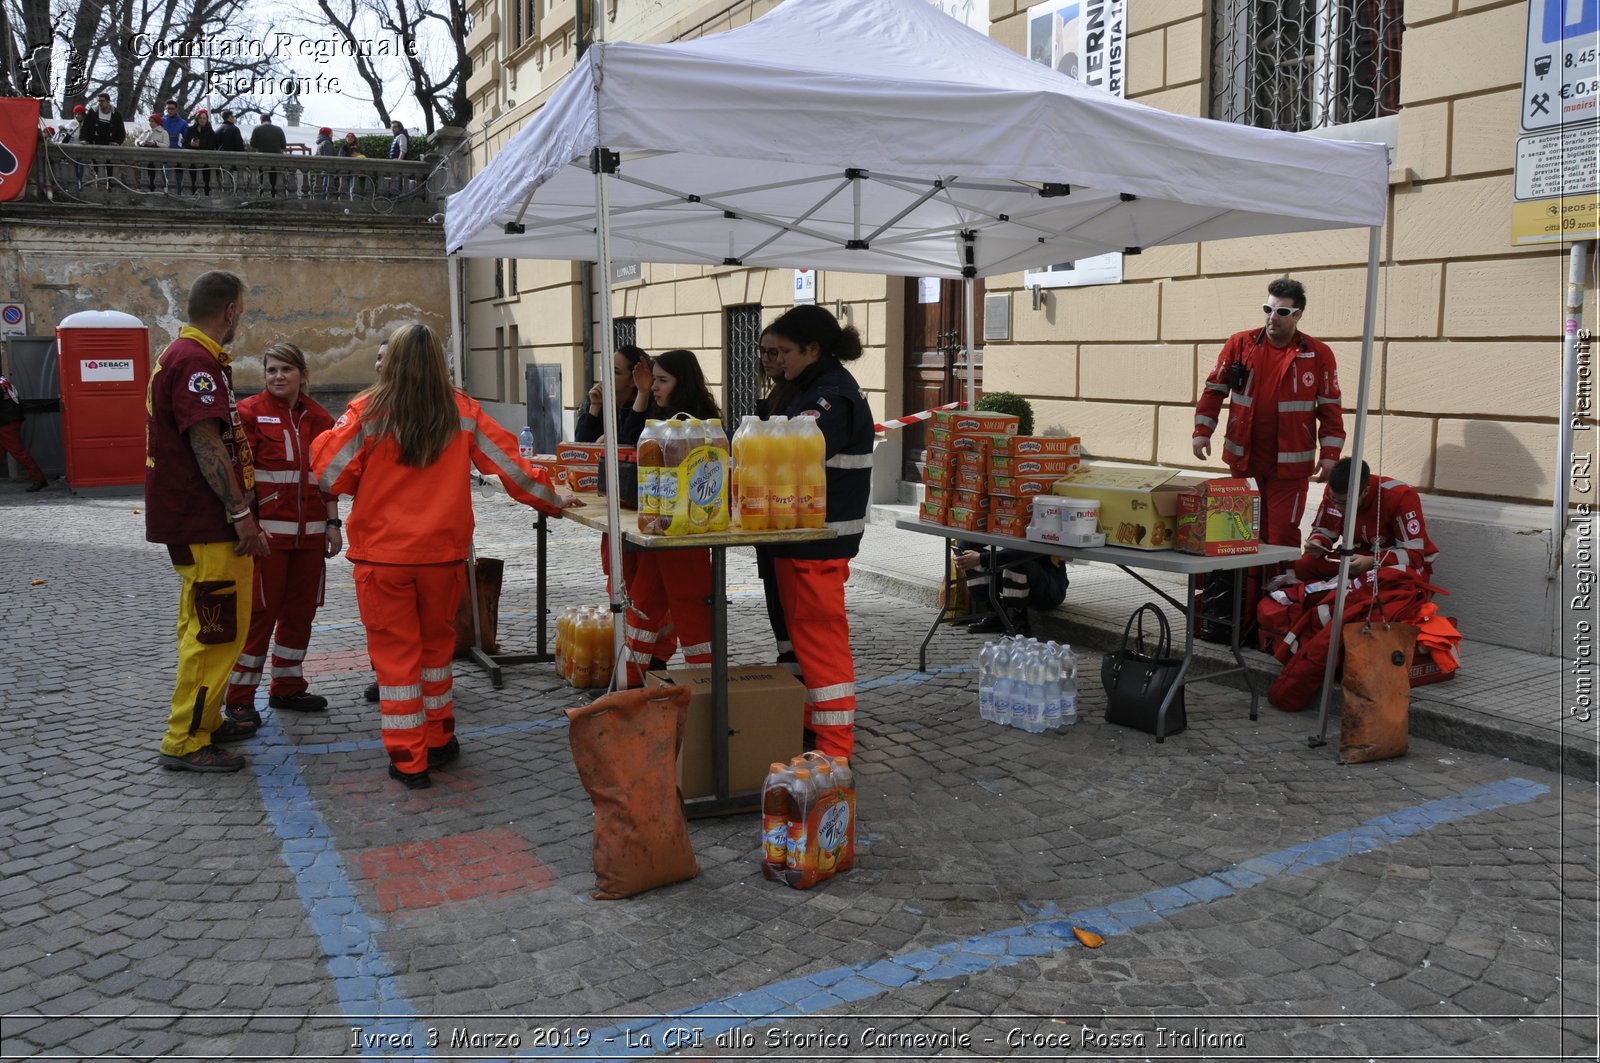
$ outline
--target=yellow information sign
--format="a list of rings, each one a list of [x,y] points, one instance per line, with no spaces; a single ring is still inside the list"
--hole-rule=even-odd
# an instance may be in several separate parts
[[[1517,203],[1512,207],[1512,246],[1520,246],[1600,239],[1600,196],[1592,195]]]

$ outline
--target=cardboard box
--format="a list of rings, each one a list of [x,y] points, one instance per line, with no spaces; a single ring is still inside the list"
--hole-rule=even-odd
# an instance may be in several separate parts
[[[1028,520],[1027,516],[1017,516],[998,513],[991,511],[987,524],[987,531],[991,534],[1021,538],[1025,536]]]
[[[969,463],[964,465],[958,465],[952,476],[952,487],[958,492],[972,492],[976,493],[986,491],[989,485],[989,477],[983,468]]]
[[[942,525],[948,524],[949,506],[924,502],[919,505],[918,519],[924,522]]]
[[[976,473],[986,478],[989,471],[989,457],[987,453],[976,451],[956,451],[953,456],[952,467],[957,474],[964,472],[970,474]]]
[[[954,489],[931,487],[925,485],[923,502],[931,508],[947,509],[952,502],[955,493]]]
[[[1022,475],[1060,477],[1075,471],[1081,464],[1081,459],[1062,455],[1014,455],[996,451],[991,457],[990,466],[992,475],[1018,476]]]
[[[1032,496],[1021,496],[996,493],[990,493],[990,515],[1000,515],[1023,518],[1025,522],[1032,518]]]
[[[929,488],[948,488],[953,485],[955,474],[953,465],[942,462],[935,462],[930,460],[926,462],[923,471],[923,484]]]
[[[973,431],[1011,435],[1017,435],[1019,420],[1017,415],[992,412],[980,412],[965,410],[942,410],[933,412],[931,427],[949,429],[953,431]]]
[[[1261,499],[1255,480],[1247,478],[1220,478],[1208,480],[1178,497],[1175,546],[1179,551],[1206,556],[1225,556],[1258,552]]]
[[[562,442],[557,445],[556,459],[565,463],[583,465],[597,465],[604,460],[604,443],[584,443]]]
[[[951,506],[945,525],[954,529],[973,531],[982,531],[986,529],[987,508],[977,509],[967,507]]]
[[[1030,476],[1005,476],[991,473],[987,484],[992,494],[1028,497],[1049,492],[1060,477],[1050,476],[1046,477]]]
[[[1008,442],[1007,453],[1012,456],[1039,455],[1070,457],[1081,457],[1081,441],[1079,437],[1054,436],[1014,436]]]
[[[970,509],[984,513],[988,512],[990,508],[990,500],[988,495],[977,491],[956,491],[951,495],[950,504],[952,508],[958,508]]]
[[[545,471],[549,477],[553,487],[562,488],[566,487],[566,465],[550,455],[541,455],[530,459],[530,464]]]
[[[1205,482],[1206,478],[1184,474],[1161,468],[1115,468],[1089,466],[1057,481],[1052,487],[1052,493],[1060,496],[1093,499],[1100,503],[1099,530],[1105,534],[1107,545],[1146,550],[1172,549],[1176,531],[1176,516],[1179,494]]]
[[[567,486],[570,490],[582,493],[598,493],[599,487],[599,467],[595,465],[569,464],[565,468],[565,477]]]
[[[728,744],[730,795],[760,791],[772,761],[785,762],[802,751],[805,687],[781,665],[728,666],[729,727]],[[712,770],[712,669],[696,666],[650,671],[644,680],[647,688],[676,685],[691,688],[683,745],[677,764],[678,785],[685,800],[713,793]]]

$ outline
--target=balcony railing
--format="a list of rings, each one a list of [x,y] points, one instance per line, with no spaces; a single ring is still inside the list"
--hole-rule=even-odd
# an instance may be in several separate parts
[[[46,144],[36,154],[23,202],[107,207],[177,207],[203,203],[207,206],[301,214],[429,216],[441,209],[448,178],[431,163],[303,155]]]

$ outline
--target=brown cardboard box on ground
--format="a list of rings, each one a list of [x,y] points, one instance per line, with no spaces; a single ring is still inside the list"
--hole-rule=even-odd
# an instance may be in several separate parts
[[[1146,550],[1172,549],[1175,537],[1178,495],[1205,482],[1206,478],[1157,467],[1116,468],[1089,466],[1055,482],[1051,492],[1058,496],[1093,499],[1100,503],[1099,530],[1106,535],[1106,545]]]
[[[741,794],[760,790],[772,761],[785,762],[802,751],[804,686],[780,664],[728,666],[729,730],[728,740],[729,794]],[[710,667],[694,666],[652,671],[645,676],[646,688],[675,685],[691,688],[683,745],[677,764],[678,784],[685,799],[712,795],[712,684]]]

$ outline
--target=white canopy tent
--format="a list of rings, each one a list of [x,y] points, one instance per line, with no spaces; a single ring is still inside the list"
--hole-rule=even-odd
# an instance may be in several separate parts
[[[599,261],[606,279],[611,259],[758,267],[797,267],[967,279],[1161,244],[1356,226],[1372,228],[1366,328],[1354,452],[1359,461],[1365,415],[1378,235],[1387,207],[1387,160],[1383,145],[1324,140],[1167,113],[1091,89],[976,33],[921,0],[788,0],[757,21],[713,37],[662,44],[595,42],[542,109],[447,206],[445,243],[453,255]],[[601,283],[601,365],[609,368],[612,342],[609,285]],[[607,426],[616,424],[610,372],[601,372]],[[607,447],[607,473],[615,483],[614,451]],[[967,348],[973,347],[969,283]]]

